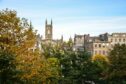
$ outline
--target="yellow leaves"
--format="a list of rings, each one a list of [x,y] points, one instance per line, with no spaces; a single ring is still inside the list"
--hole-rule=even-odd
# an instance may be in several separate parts
[[[41,51],[38,50],[33,51],[35,52],[31,51],[33,52],[29,51],[27,51],[26,55],[23,54],[22,56],[18,56],[17,59],[19,59],[19,63],[20,62],[18,66],[16,67],[20,70],[24,72],[21,74],[20,75],[20,76],[22,80],[27,80],[25,79],[29,80],[32,80],[34,77],[40,79],[38,80],[44,81],[49,77],[51,76],[51,71],[49,67],[50,67],[50,66],[46,60],[47,59],[42,58],[41,54],[39,52]]]
[[[22,49],[24,50],[24,48],[27,49],[33,47],[35,43],[36,39],[36,35],[35,30],[34,32],[31,28],[30,30],[30,26],[27,25],[29,24],[26,19],[20,19],[18,16],[17,18],[16,11],[12,11],[7,9],[6,10],[0,11],[0,36],[1,34],[0,39],[4,38],[4,41],[3,39],[2,43],[10,45],[8,46],[10,47],[5,49],[10,49],[12,51],[18,51],[17,48],[20,50]],[[25,25],[21,25],[21,23],[28,24],[24,26]],[[28,38],[25,38],[26,37]],[[20,46],[20,49],[19,48]]]
[[[109,63],[108,57],[104,55],[96,54],[98,55],[92,56],[92,61],[103,61],[107,63]]]
[[[57,65],[58,63],[58,59],[56,58],[48,58],[48,60],[49,64],[53,65]]]

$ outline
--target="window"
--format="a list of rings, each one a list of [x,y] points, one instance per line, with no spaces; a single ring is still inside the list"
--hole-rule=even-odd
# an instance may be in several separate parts
[[[121,39],[119,39],[119,42],[121,42]]]
[[[125,39],[123,39],[123,42],[125,42]]]
[[[101,48],[101,44],[99,44],[99,48]]]
[[[92,42],[91,38],[89,41],[90,42]]]
[[[105,51],[103,49],[103,55],[105,55]]]
[[[103,42],[102,47],[105,48],[105,43],[104,44]]]
[[[97,48],[97,44],[95,44],[95,48]]]
[[[103,48],[105,48],[105,45],[103,45]]]

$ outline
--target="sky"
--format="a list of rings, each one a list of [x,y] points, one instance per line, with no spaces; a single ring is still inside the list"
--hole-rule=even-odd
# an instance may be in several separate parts
[[[14,10],[16,10],[19,17],[23,17],[28,19],[28,20],[32,22],[33,26],[38,32],[39,34],[43,35],[43,39],[44,38],[45,32],[45,21],[47,18],[49,24],[52,18],[53,21],[53,37],[54,39],[58,39],[62,37],[60,36],[63,35],[65,40],[66,40],[71,36],[73,39],[75,34],[83,35],[84,34],[91,34],[91,36],[95,36],[100,34],[108,32],[108,33],[119,32],[126,32],[126,0],[0,0],[0,10],[8,8]]]

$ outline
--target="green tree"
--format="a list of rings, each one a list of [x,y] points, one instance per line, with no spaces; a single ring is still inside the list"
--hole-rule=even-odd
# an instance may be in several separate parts
[[[49,68],[51,73],[49,77],[47,79],[47,84],[58,84],[59,76],[60,76],[59,73],[59,60],[58,59],[54,57],[51,57],[47,59],[48,63],[49,63],[49,67],[47,68]]]
[[[50,71],[50,75],[47,79],[47,84],[58,84],[58,81],[60,77],[60,59],[62,55],[63,51],[62,52],[61,46],[55,45],[56,46],[52,46],[51,44],[49,45],[42,45],[43,53],[42,53],[46,58],[47,62],[48,60],[49,67],[48,67],[51,72]]]
[[[100,59],[96,61],[93,60],[92,62],[92,58],[90,54],[85,51],[80,52],[66,51],[65,50],[64,56],[62,56],[61,60],[60,58],[61,70],[61,74],[62,72],[61,78],[61,82],[59,83],[64,84],[90,84],[94,83],[99,84],[106,84],[104,77],[105,73],[104,70],[105,70],[107,66],[106,65],[106,59],[105,61],[101,59]]]
[[[18,79],[16,75],[18,74],[16,74],[17,70],[16,72],[15,58],[14,54],[10,53],[6,51],[2,51],[1,49],[0,54],[0,84],[4,84],[13,83],[17,82],[17,78]]]
[[[121,44],[116,44],[112,50],[111,51],[109,55],[109,59],[110,63],[108,74],[108,78],[110,82],[110,84],[126,84],[126,45],[125,44],[119,45]]]
[[[99,84],[102,83],[102,84],[106,84],[107,83],[106,78],[107,74],[109,67],[108,69],[110,62],[109,64],[109,60],[108,57],[103,55],[98,54],[94,56],[92,56],[92,61],[94,65],[97,65],[93,68],[96,69],[97,69],[98,73],[96,73],[97,79],[99,80],[95,80],[99,82]]]
[[[83,70],[88,70],[86,66],[87,66],[89,59],[90,56],[85,52],[78,52],[68,51],[68,52],[66,51],[63,58],[62,57],[61,62],[62,68],[61,66],[62,76],[62,84],[65,84],[63,83],[68,84],[79,84],[77,83],[81,84],[85,83],[87,81],[86,77],[87,79],[87,75],[85,71]]]
[[[95,60],[92,60],[92,58],[90,54],[85,51],[80,52],[76,52],[72,51],[72,49],[70,50],[61,48],[61,46],[55,46],[55,47],[43,45],[44,49],[42,50],[44,50],[43,54],[47,56],[45,57],[51,62],[48,64],[52,64],[50,66],[50,70],[52,70],[51,73],[52,74],[49,79],[53,80],[50,82],[55,84],[57,84],[57,82],[56,78],[58,78],[58,83],[61,84],[89,84],[93,83],[93,82],[97,84],[102,84],[100,83],[104,84],[106,83],[104,79],[104,73],[105,75],[104,70],[106,69],[107,65],[108,59],[102,56],[98,56],[97,58],[97,55]],[[56,71],[58,75],[54,75]],[[56,60],[58,60],[58,64],[57,64]],[[57,66],[53,66],[55,65],[56,62],[56,65],[59,65]],[[52,65],[53,63],[54,65]]]

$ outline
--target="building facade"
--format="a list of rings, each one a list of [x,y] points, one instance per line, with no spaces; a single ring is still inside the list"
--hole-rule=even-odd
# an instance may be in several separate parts
[[[115,44],[126,44],[126,33],[112,33],[112,34],[108,36],[108,42],[110,42],[113,47]]]
[[[74,43],[74,47],[72,48],[76,51],[78,50],[82,50],[82,48],[90,53],[91,53],[91,55],[101,54],[102,55],[108,55],[108,54],[110,50],[111,49],[112,49],[115,44],[126,44],[126,33],[114,33],[110,34],[106,33],[105,34],[101,34],[98,36],[93,36],[93,37],[88,34],[86,35],[75,35],[74,40],[75,38]]]
[[[85,38],[84,35],[77,35],[75,34],[74,40],[74,44],[73,48],[75,51],[78,50],[84,50],[84,42],[85,44],[84,39]]]

